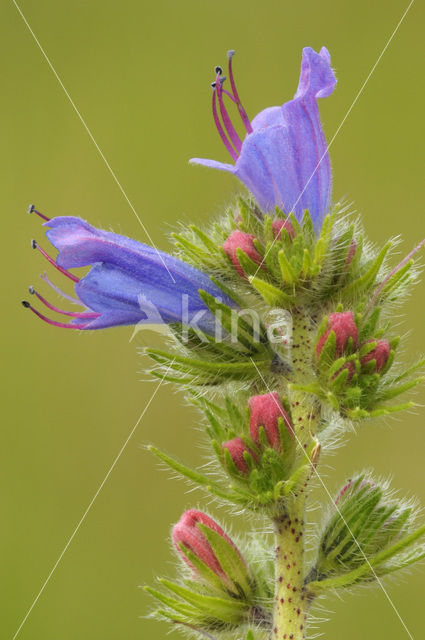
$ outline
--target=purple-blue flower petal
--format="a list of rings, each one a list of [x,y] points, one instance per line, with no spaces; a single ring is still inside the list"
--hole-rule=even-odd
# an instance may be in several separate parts
[[[266,213],[278,206],[286,213],[293,211],[299,220],[303,216],[304,209],[308,209],[312,217],[316,230],[320,229],[324,217],[329,209],[331,190],[331,171],[326,142],[322,128],[316,99],[331,95],[336,83],[336,78],[330,66],[330,55],[325,47],[318,53],[308,46],[303,51],[299,84],[294,99],[279,107],[270,107],[257,114],[252,123],[253,132],[246,136],[235,165],[218,163],[211,160],[192,159],[192,162],[227,171],[237,176],[251,192]]]
[[[57,263],[62,267],[67,269],[85,266],[99,262],[103,262],[117,266],[127,273],[133,276],[139,281],[173,291],[178,290],[180,294],[197,295],[199,288],[208,291],[211,295],[225,298],[223,292],[214,284],[208,276],[197,269],[166,253],[158,251],[151,247],[120,235],[94,228],[82,219],[73,217],[57,217],[46,223],[48,230],[46,234],[51,243],[58,249]]]
[[[75,286],[75,293],[86,308],[100,314],[97,318],[88,320],[81,318],[72,320],[70,324],[86,329],[95,329],[118,325],[183,323],[212,334],[214,330],[215,318],[200,298],[199,289],[204,290],[232,307],[238,306],[220,290],[206,274],[168,254],[123,236],[97,229],[82,219],[74,217],[57,217],[45,224],[48,228],[46,234],[51,242],[58,250],[57,264],[66,269],[92,265],[91,269]]]

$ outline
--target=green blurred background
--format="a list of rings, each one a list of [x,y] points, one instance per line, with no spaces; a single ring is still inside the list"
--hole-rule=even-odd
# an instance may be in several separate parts
[[[45,266],[41,256],[30,250],[30,238],[43,238],[38,218],[24,214],[30,201],[47,214],[77,214],[97,225],[146,241],[146,237],[11,1],[1,1],[1,163],[3,226],[2,400],[1,461],[1,638],[11,639],[157,384],[147,381],[136,347],[150,342],[153,333],[140,333],[137,346],[128,327],[86,334],[47,327],[18,304]],[[228,160],[210,117],[210,86],[213,65],[226,62],[226,49],[237,48],[236,67],[240,93],[249,114],[290,99],[296,88],[302,46],[329,47],[339,80],[336,93],[320,105],[328,140],[333,135],[408,4],[400,0],[343,2],[246,0],[206,2],[198,1],[21,0],[22,9],[156,244],[166,250],[167,234],[179,219],[206,222],[238,189],[230,176],[188,166],[191,155]],[[202,504],[201,497],[160,469],[141,444],[152,441],[197,465],[202,459],[194,413],[171,387],[164,386],[158,393],[19,635],[22,640],[121,639],[164,639],[168,626],[141,619],[151,605],[138,586],[170,569],[169,528],[187,506]],[[415,2],[331,148],[335,198],[347,197],[364,216],[365,227],[374,241],[402,233],[404,253],[424,236],[423,200],[424,4]],[[368,426],[347,437],[347,446],[324,469],[331,491],[357,468],[374,466],[379,474],[392,476],[394,485],[407,495],[418,495],[425,505],[423,414],[420,410],[393,420]],[[321,628],[328,640],[343,638],[402,639],[409,636],[382,591],[378,588],[324,603],[330,619]],[[411,635],[419,639],[425,620],[423,601],[425,573],[418,570],[387,587]],[[405,350],[406,359],[424,351],[424,283],[405,306],[410,322],[401,322],[400,332],[414,331]],[[228,514],[215,510],[226,522]]]

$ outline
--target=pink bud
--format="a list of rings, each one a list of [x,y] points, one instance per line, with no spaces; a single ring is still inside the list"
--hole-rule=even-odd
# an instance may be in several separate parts
[[[245,444],[241,438],[238,437],[233,439],[222,444],[222,448],[228,450],[233,461],[235,465],[241,473],[246,474],[249,472],[249,468],[243,455],[245,451],[256,461],[257,457],[249,447]]]
[[[269,444],[277,451],[280,447],[281,441],[278,423],[279,417],[283,418],[285,424],[290,434],[293,435],[293,426],[290,417],[283,407],[279,395],[275,392],[254,396],[249,399],[250,417],[250,433],[253,440],[258,446],[260,445],[259,436],[259,430],[261,426],[264,428]]]
[[[331,331],[334,331],[336,336],[336,354],[338,357],[342,356],[347,346],[349,338],[352,338],[355,347],[357,347],[358,337],[358,331],[356,326],[353,312],[348,311],[346,312],[337,312],[329,315],[328,323],[328,327],[317,343],[316,350],[317,357],[319,356],[326,341]]]
[[[376,360],[375,372],[379,372],[383,370],[387,363],[388,359],[390,355],[391,349],[389,342],[385,340],[368,340],[365,344],[369,343],[376,342],[376,346],[360,360],[363,367],[373,360]]]
[[[223,249],[232,262],[239,275],[246,278],[245,273],[238,259],[236,251],[240,248],[254,263],[261,265],[262,259],[255,246],[254,243],[255,236],[235,229],[230,235],[223,244]]]
[[[187,565],[195,569],[180,547],[181,544],[190,551],[217,575],[222,578],[227,578],[209,542],[202,532],[198,527],[198,523],[204,525],[218,534],[239,553],[237,548],[232,541],[215,521],[203,512],[195,510],[189,510],[184,513],[178,523],[173,527],[172,534],[173,543]]]
[[[295,231],[291,221],[288,219],[282,220],[284,219],[277,219],[272,222],[272,226],[273,234],[275,238],[280,239],[281,233],[284,228],[287,231],[291,240],[295,237]]]

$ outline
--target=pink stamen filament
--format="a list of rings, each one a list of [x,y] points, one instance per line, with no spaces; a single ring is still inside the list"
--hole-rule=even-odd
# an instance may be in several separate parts
[[[212,102],[212,109],[214,121],[219,134],[221,138],[229,153],[235,162],[237,161],[238,155],[227,138],[222,126],[217,112],[216,97],[216,92],[215,87],[213,91]]]
[[[217,74],[215,85],[215,91],[217,94],[220,110],[221,116],[226,130],[231,142],[234,146],[239,154],[240,150],[241,152],[242,142],[233,125],[224,104],[223,97],[223,93],[219,74]]]
[[[33,241],[32,246],[40,251],[40,252],[48,261],[53,266],[64,275],[69,278],[75,283],[79,282],[80,279],[65,269],[59,266],[53,258],[48,255],[46,251],[39,246],[37,242]]]
[[[72,317],[78,318],[89,319],[93,319],[99,317],[101,313],[93,312],[77,312],[67,311],[56,307],[49,302],[40,294],[33,288],[30,288],[30,293],[35,295],[44,305],[53,311],[58,313]]]
[[[253,129],[251,123],[245,110],[243,107],[239,97],[234,79],[232,65],[232,60],[234,52],[228,52],[228,62],[229,78],[234,97],[242,120],[248,133],[252,133]]]
[[[46,221],[50,221],[51,219],[35,209],[34,205],[30,205],[28,209],[28,213],[35,213],[41,218]]]
[[[88,323],[80,324],[81,325],[76,324],[64,323],[52,320],[47,317],[41,313],[36,309],[28,302],[24,301],[23,303],[25,307],[29,309],[42,320],[48,324],[54,326],[61,328],[72,329],[85,329]]]

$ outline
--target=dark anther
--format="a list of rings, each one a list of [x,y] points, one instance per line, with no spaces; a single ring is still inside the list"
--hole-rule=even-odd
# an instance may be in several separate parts
[[[33,286],[29,286],[28,289],[30,294],[33,295],[35,294],[35,290]]]
[[[35,206],[32,204],[31,204],[28,206],[27,213],[30,214],[35,210]]]
[[[22,304],[25,308],[29,308],[30,307],[30,303],[26,300],[22,300],[21,302]]]
[[[221,76],[219,79],[220,85],[223,85],[226,79],[226,76]],[[217,84],[215,80],[214,82],[211,83],[211,87],[214,89],[215,89]]]
[[[34,250],[35,249],[37,248],[37,244],[36,240],[32,239],[31,242],[31,246]]]
[[[221,75],[222,75],[223,71],[222,67],[220,66],[215,66],[215,69],[214,70],[216,74]]]

